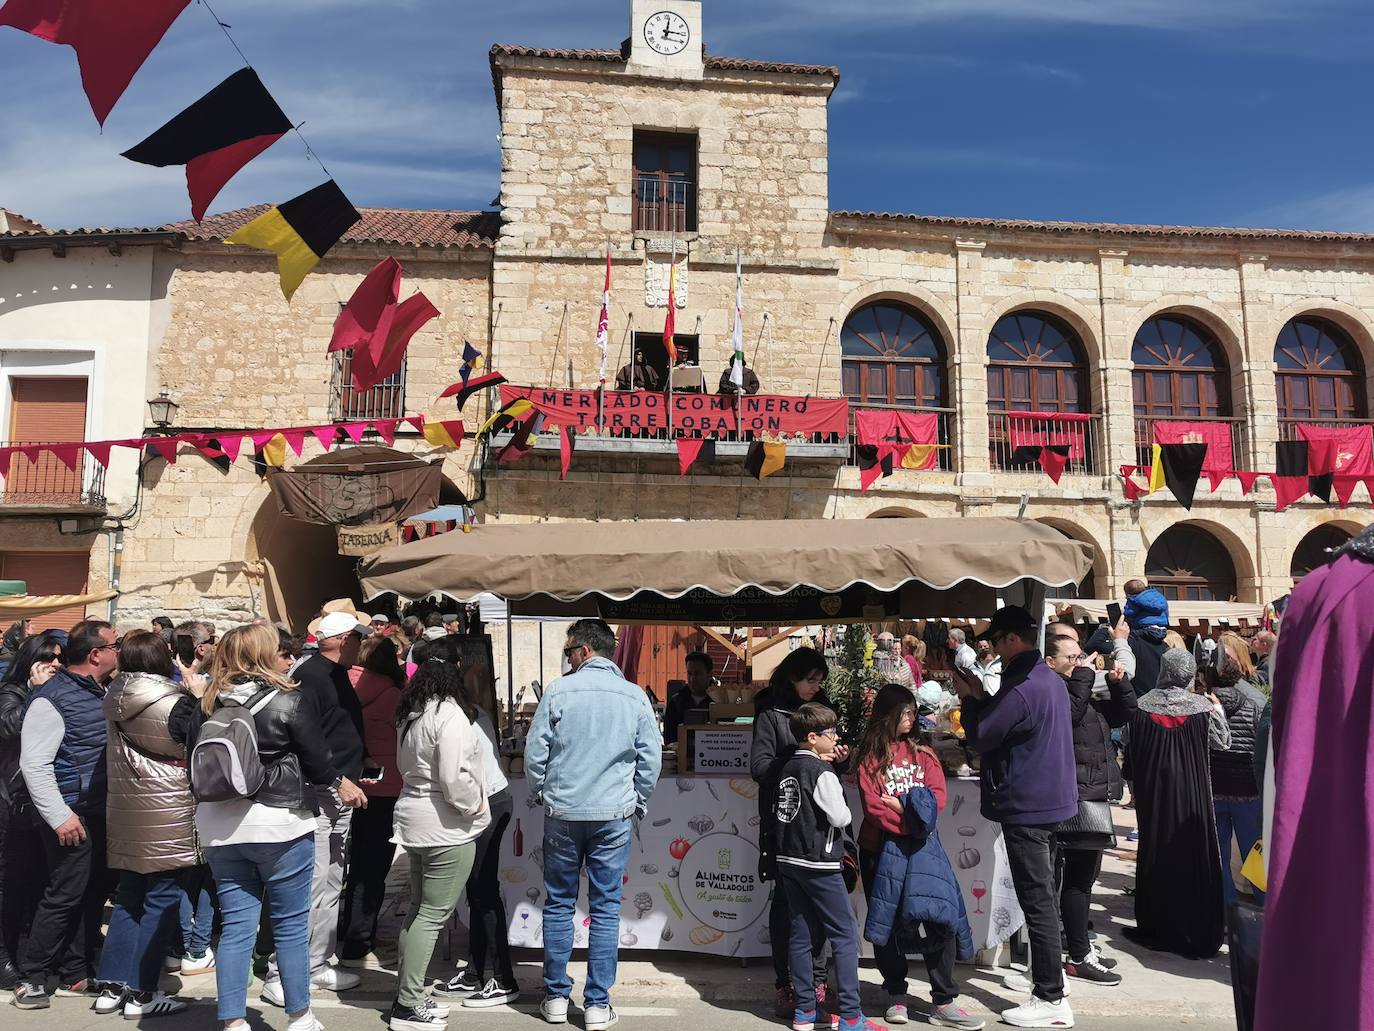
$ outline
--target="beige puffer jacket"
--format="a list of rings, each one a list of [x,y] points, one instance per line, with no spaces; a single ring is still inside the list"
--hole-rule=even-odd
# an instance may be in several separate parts
[[[108,728],[107,769],[109,783],[107,809],[107,855],[110,868],[148,874],[188,867],[202,862],[194,826],[195,802],[190,790],[184,748],[173,740],[168,729],[168,716],[184,692],[172,680],[152,673],[120,674],[111,681],[102,705]]]

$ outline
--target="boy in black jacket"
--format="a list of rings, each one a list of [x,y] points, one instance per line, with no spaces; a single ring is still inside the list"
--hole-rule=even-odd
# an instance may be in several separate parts
[[[862,1015],[859,995],[857,934],[842,872],[845,851],[843,830],[852,820],[840,781],[831,766],[836,752],[836,715],[832,709],[814,702],[802,705],[790,716],[790,728],[798,744],[796,753],[782,766],[776,793],[776,851],[780,888],[786,892],[792,917],[789,947],[790,971],[796,999],[792,1031],[815,1031],[817,1004],[813,973],[813,942],[823,934],[830,941],[834,959],[839,1017],[828,1019],[829,1026],[851,1031],[887,1031]]]

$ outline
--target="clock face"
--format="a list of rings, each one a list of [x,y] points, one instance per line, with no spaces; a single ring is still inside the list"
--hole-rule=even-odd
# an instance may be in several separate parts
[[[649,47],[657,53],[666,56],[671,56],[680,53],[687,47],[690,37],[690,32],[687,23],[679,14],[669,11],[661,11],[650,16],[644,23],[644,38]]]

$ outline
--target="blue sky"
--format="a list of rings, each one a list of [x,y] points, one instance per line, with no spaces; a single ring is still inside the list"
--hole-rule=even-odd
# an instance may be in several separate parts
[[[1353,0],[706,0],[704,37],[711,53],[838,65],[844,77],[831,103],[831,207],[935,214],[1182,224],[1254,225],[1374,231],[1374,138],[1368,109],[1374,70],[1374,2]],[[497,123],[486,54],[494,41],[565,47],[615,47],[628,32],[626,0],[215,0],[215,10],[352,199],[361,206],[484,208],[498,191]],[[73,52],[0,29],[0,64],[12,89],[0,113],[0,204],[54,226],[155,224],[189,216],[182,172],[137,166],[117,156],[241,64],[202,4],[185,11],[110,117],[102,136],[80,91]],[[215,210],[290,198],[323,178],[289,136],[237,177],[221,195]]]

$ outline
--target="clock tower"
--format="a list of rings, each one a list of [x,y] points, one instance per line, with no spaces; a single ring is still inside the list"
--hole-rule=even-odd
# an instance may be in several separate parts
[[[630,51],[628,70],[649,74],[683,78],[701,78],[704,66],[702,38],[702,5],[700,0],[630,0]]]

